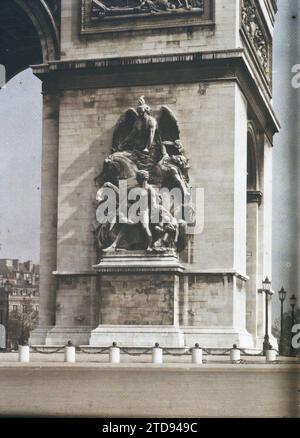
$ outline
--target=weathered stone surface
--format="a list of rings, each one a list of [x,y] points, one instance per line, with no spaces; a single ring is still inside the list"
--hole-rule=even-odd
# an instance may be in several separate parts
[[[112,274],[101,274],[100,299],[100,319],[101,324],[129,325],[176,325],[179,316],[174,314],[178,306],[178,288],[179,282],[178,277],[173,274],[162,274],[158,273],[154,274],[141,273],[133,274]]]
[[[96,326],[98,321],[98,316],[97,312],[98,304],[98,293],[96,276],[86,276],[82,277],[78,276],[61,276],[58,281],[59,283],[56,296],[56,327],[73,327]]]

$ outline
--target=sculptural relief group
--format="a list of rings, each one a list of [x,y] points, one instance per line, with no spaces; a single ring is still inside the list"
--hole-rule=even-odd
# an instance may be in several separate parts
[[[126,0],[128,1],[120,0],[93,0],[91,14],[92,19],[102,19],[106,17],[114,17],[141,14],[174,13],[182,11],[192,11],[203,12],[204,4],[204,0]]]
[[[114,130],[112,144],[112,153],[104,162],[102,172],[95,180],[99,188],[97,192],[96,229],[96,238],[98,249],[102,252],[114,252],[120,249],[127,250],[144,250],[148,252],[167,253],[177,253],[183,249],[187,241],[186,226],[194,221],[194,211],[191,200],[191,190],[188,173],[189,166],[180,137],[180,130],[174,113],[167,106],[162,106],[157,119],[151,115],[151,109],[146,103],[143,95],[139,100],[136,109],[130,108],[121,116]]]

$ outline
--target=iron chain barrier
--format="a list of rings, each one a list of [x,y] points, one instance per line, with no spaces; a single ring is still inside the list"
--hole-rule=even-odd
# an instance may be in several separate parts
[[[144,349],[141,351],[135,351],[142,349],[137,347],[126,347],[118,346],[116,342],[113,342],[112,345],[100,348],[84,346],[76,346],[70,341],[64,345],[56,347],[47,345],[38,347],[37,346],[19,345],[19,362],[30,362],[30,351],[43,355],[59,353],[64,351],[64,362],[76,363],[76,352],[80,352],[84,354],[93,355],[109,354],[109,363],[114,364],[120,363],[120,353],[129,356],[138,357],[152,354],[152,363],[157,364],[162,364],[164,355],[178,358],[191,356],[193,364],[221,363],[224,364],[225,362],[218,358],[230,355],[229,360],[230,364],[245,364],[262,363],[261,361],[257,362],[246,360],[246,358],[264,357],[263,352],[255,352],[251,353],[247,349],[239,348],[235,345],[231,348],[223,350],[205,348],[201,348],[199,344],[195,344],[194,348],[182,347],[166,348],[162,347],[157,343],[152,347]],[[278,358],[278,351],[274,349],[270,349],[266,354],[266,362],[275,364],[286,363],[291,363]],[[203,359],[203,354],[209,357],[214,357],[216,360]],[[241,353],[246,357],[241,359]]]

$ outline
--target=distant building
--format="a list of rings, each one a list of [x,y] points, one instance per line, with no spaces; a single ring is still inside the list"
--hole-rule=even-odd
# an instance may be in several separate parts
[[[29,307],[38,312],[39,310],[39,265],[33,264],[31,261],[21,262],[17,259],[0,259],[0,325],[4,325],[7,330],[7,323],[10,313],[21,315],[26,313]]]

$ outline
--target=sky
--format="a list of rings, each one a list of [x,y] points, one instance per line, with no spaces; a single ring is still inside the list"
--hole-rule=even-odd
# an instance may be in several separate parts
[[[41,81],[32,74],[31,70],[26,70],[9,81],[5,87],[0,90],[0,258],[18,258],[22,260],[32,259],[35,263],[39,261],[40,198],[42,117]]]
[[[19,258],[23,260],[29,259],[39,262],[40,185],[41,140],[42,132],[42,107],[41,84],[29,69],[11,80],[0,92],[0,206],[0,257]],[[298,46],[298,35],[300,6],[298,0],[278,0],[279,12],[277,16],[274,38],[274,72],[273,76],[274,90],[274,106],[282,127],[280,134],[275,136],[273,154],[273,262],[272,287],[276,293],[273,299],[274,307],[277,314],[279,305],[277,292],[282,285],[291,293],[297,293],[299,280],[298,269],[299,214],[295,213],[298,196],[298,163],[296,159],[298,133],[294,134],[296,126],[300,124],[297,108],[300,104],[300,92],[291,88],[291,66],[300,61],[300,50]],[[293,112],[294,118],[290,117]]]

